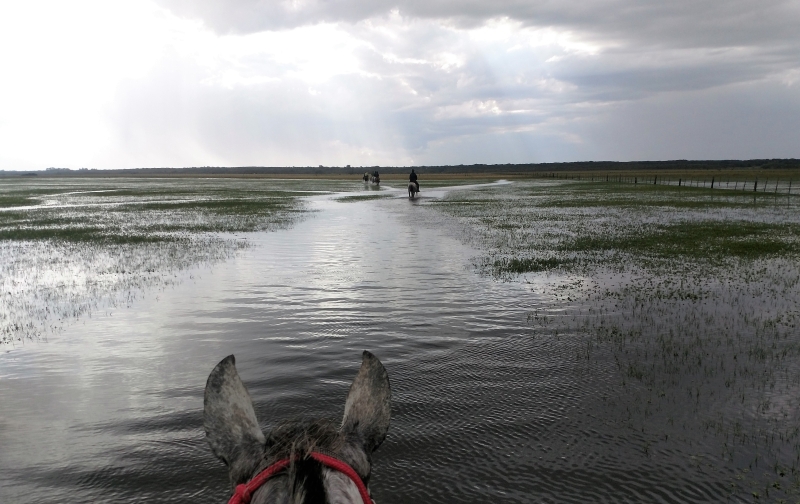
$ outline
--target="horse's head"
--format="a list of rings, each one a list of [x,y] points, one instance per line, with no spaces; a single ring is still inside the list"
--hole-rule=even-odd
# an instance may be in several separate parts
[[[207,379],[204,402],[204,427],[212,452],[227,465],[232,487],[247,483],[254,477],[274,470],[275,474],[252,493],[252,503],[319,504],[362,503],[358,479],[366,486],[369,482],[372,452],[377,449],[385,438],[389,427],[391,394],[387,372],[379,360],[365,350],[360,369],[349,389],[341,424],[326,420],[280,422],[265,438],[260,428],[247,390],[238,375],[233,355],[227,357],[216,366]],[[337,461],[345,462],[357,475],[347,476],[347,469],[335,468]],[[326,463],[326,457],[336,459],[331,463]],[[284,461],[285,469],[278,461]]]

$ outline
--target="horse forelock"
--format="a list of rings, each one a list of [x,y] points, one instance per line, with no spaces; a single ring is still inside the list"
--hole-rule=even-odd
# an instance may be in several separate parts
[[[279,459],[288,457],[292,455],[306,455],[312,451],[329,452],[335,452],[341,449],[345,443],[346,439],[339,430],[338,425],[329,419],[318,419],[314,420],[291,420],[282,422],[272,429],[267,438],[265,448],[265,458]]]
[[[338,424],[326,419],[308,421],[296,420],[283,422],[274,428],[267,437],[264,460],[254,475],[276,461],[286,458],[294,458],[286,472],[273,478],[260,490],[254,494],[253,504],[270,504],[274,503],[289,504],[344,504],[361,502],[357,487],[346,475],[325,467],[315,460],[306,458],[310,452],[320,452],[340,459],[349,464],[367,484],[370,472],[370,458],[355,440],[350,439],[340,431]]]

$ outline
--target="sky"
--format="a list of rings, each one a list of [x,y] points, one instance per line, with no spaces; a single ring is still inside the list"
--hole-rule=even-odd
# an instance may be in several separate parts
[[[209,166],[344,166],[532,163],[601,160],[742,159],[800,157],[800,0],[414,0],[403,2],[382,0],[28,0],[0,2],[0,170]]]

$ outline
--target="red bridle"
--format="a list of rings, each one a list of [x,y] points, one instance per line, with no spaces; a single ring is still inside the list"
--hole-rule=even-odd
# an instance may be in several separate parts
[[[236,486],[234,493],[227,504],[249,504],[252,498],[252,494],[272,477],[290,465],[292,459],[286,458],[277,461],[269,466],[254,477],[246,484],[241,484]],[[323,465],[336,470],[348,476],[355,484],[364,503],[365,504],[373,504],[370,494],[359,475],[346,463],[333,457],[317,452],[310,452],[309,456]]]

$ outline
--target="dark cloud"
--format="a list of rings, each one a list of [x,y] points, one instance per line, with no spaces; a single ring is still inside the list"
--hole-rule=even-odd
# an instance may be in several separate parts
[[[585,145],[592,146],[590,159],[638,160],[643,159],[741,159],[784,157],[798,157],[800,141],[800,95],[792,88],[778,83],[759,82],[735,85],[716,90],[658,95],[645,100],[622,104],[609,110],[586,125],[577,125],[573,130],[585,139]]]
[[[222,33],[243,33],[290,28],[323,22],[342,22],[353,23],[386,15],[395,9],[403,17],[444,20],[462,26],[478,26],[487,19],[506,17],[531,26],[547,26],[574,30],[607,40],[635,42],[649,46],[692,47],[725,47],[745,45],[786,44],[799,40],[800,5],[794,0],[673,0],[596,0],[592,1],[540,0],[411,0],[400,3],[391,0],[157,0],[178,15],[202,19],[209,27]]]

